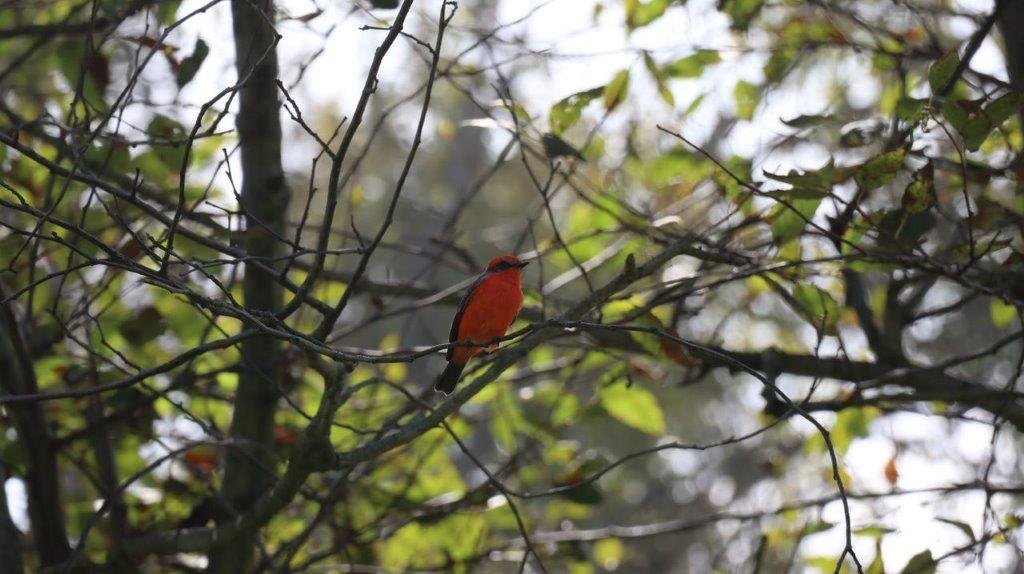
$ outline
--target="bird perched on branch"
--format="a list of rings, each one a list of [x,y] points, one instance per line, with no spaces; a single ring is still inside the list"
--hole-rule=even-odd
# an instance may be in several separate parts
[[[586,161],[581,152],[559,136],[552,133],[544,133],[541,140],[545,154],[550,160],[563,159],[570,159],[584,162]]]
[[[493,258],[482,275],[473,283],[461,303],[453,321],[449,338],[450,343],[475,343],[486,346],[486,350],[493,351],[498,344],[489,342],[504,335],[517,316],[522,303],[521,270],[529,263],[520,260],[513,255],[507,254]],[[448,365],[439,377],[434,389],[447,394],[453,391],[467,362],[473,357],[485,350],[485,346],[466,346],[452,345],[447,352]]]

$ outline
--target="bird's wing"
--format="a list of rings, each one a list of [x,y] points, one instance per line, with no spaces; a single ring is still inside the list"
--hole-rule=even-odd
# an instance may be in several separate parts
[[[482,273],[470,286],[461,302],[456,314],[453,320],[449,337],[449,342],[453,343],[458,341],[458,331],[461,320],[466,309],[476,290],[486,275],[486,273]],[[452,346],[447,349],[446,358],[450,361],[456,348]]]

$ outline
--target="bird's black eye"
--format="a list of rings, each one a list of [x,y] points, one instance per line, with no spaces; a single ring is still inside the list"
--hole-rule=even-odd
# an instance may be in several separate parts
[[[490,268],[491,271],[500,271],[508,268],[509,265],[507,261],[502,261],[497,263]]]

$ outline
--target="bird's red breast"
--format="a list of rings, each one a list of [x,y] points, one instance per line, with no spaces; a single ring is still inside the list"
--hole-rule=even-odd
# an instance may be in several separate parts
[[[467,295],[453,323],[450,341],[476,341],[484,343],[504,335],[515,319],[520,309],[523,298],[521,287],[521,269],[525,264],[512,255],[504,255],[491,260],[485,273]],[[463,346],[450,348],[448,361],[464,364],[471,358],[483,351],[485,347],[470,347]]]

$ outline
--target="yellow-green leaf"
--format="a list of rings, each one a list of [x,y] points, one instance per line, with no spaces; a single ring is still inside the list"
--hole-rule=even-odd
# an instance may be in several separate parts
[[[990,316],[994,325],[998,328],[1002,329],[1008,326],[1017,316],[1017,308],[999,299],[992,299],[990,306]]]
[[[665,423],[661,408],[653,394],[645,389],[635,384],[629,387],[617,382],[600,389],[600,398],[601,406],[612,416],[625,424],[643,432],[653,435],[660,435],[665,433]]]
[[[857,186],[866,191],[876,189],[892,181],[896,176],[906,156],[906,151],[901,148],[874,157],[869,160],[857,170],[854,176]]]
[[[694,54],[678,59],[663,66],[661,69],[662,75],[672,78],[695,78],[700,76],[706,66],[718,63],[721,59],[719,53],[714,50],[698,50]]]
[[[628,92],[629,76],[629,69],[624,69],[619,71],[607,85],[604,89],[603,94],[604,105],[608,111],[615,109],[626,97]]]
[[[735,85],[734,92],[735,105],[737,117],[747,120],[752,119],[758,103],[759,97],[759,87],[743,80],[739,80]]]
[[[913,179],[906,189],[902,199],[902,207],[908,215],[925,211],[935,206],[937,202],[934,184],[934,167],[930,160],[922,169],[916,172]]]
[[[583,109],[591,102],[602,95],[605,87],[597,87],[589,90],[575,93],[557,102],[549,111],[549,122],[551,133],[560,134],[572,126],[580,117]]]

